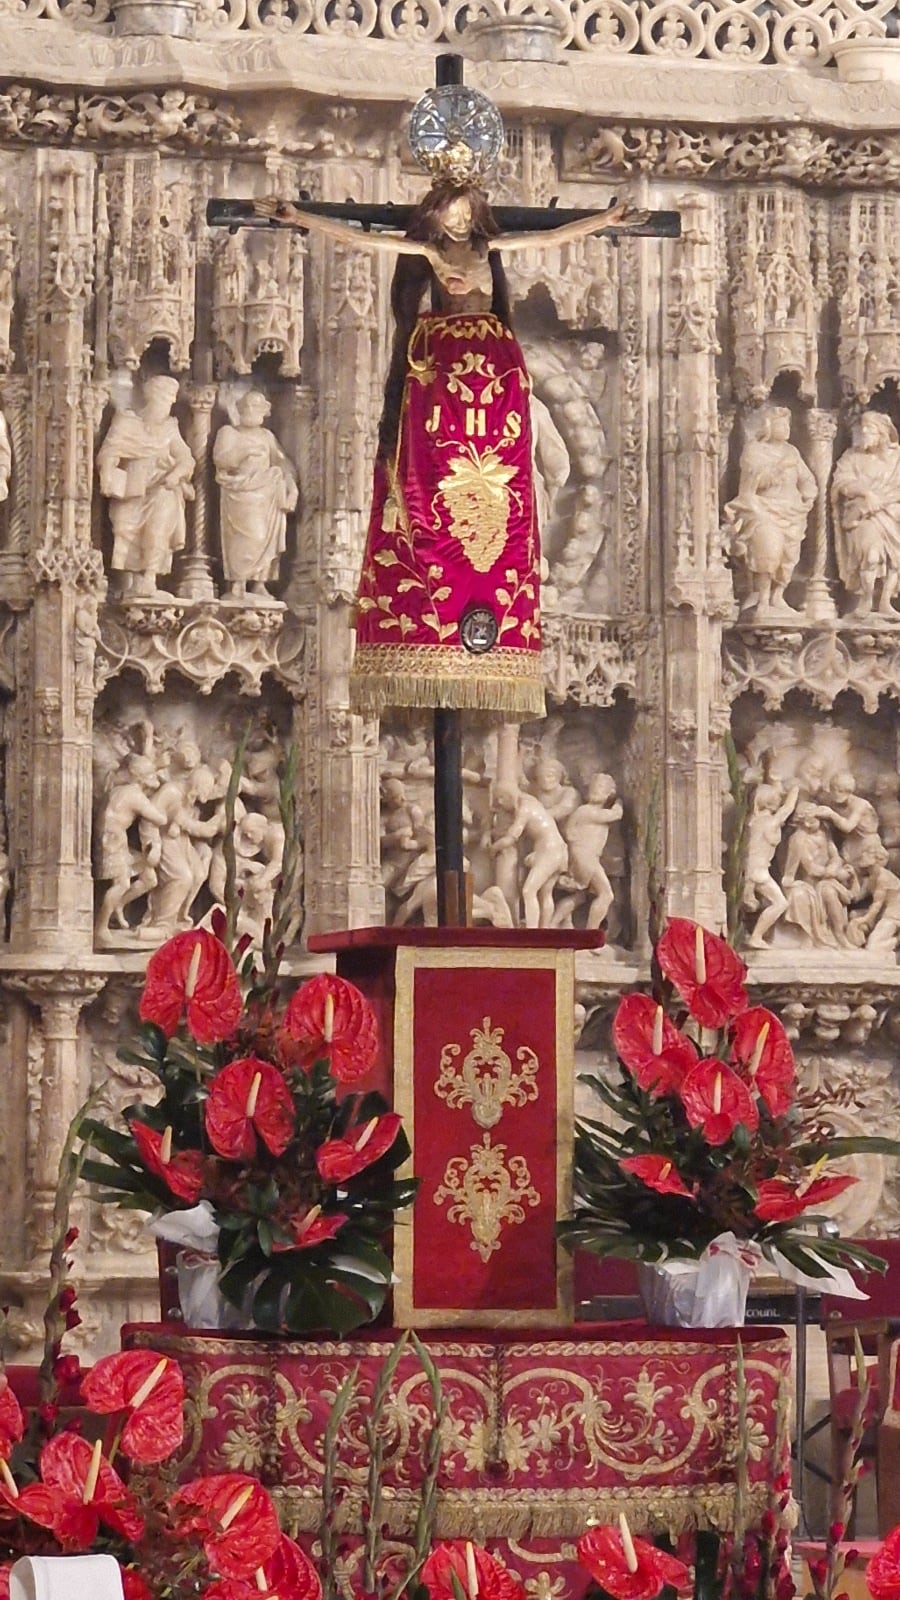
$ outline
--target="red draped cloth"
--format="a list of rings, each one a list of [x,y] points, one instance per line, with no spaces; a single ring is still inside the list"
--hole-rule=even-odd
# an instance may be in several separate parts
[[[668,1330],[632,1324],[564,1327],[556,1331],[428,1331],[421,1336],[440,1377],[447,1413],[436,1493],[436,1536],[483,1539],[523,1582],[548,1573],[545,1591],[561,1600],[581,1600],[589,1579],[574,1561],[574,1542],[592,1521],[614,1521],[623,1510],[636,1533],[734,1527],[738,1456],[747,1458],[743,1514],[750,1529],[758,1529],[767,1509],[777,1505],[789,1467],[786,1416],[791,1356],[789,1341],[780,1329]],[[385,1360],[394,1353],[397,1330],[374,1330],[347,1340],[270,1341],[250,1336],[180,1333],[156,1325],[123,1328],[125,1348],[147,1348],[176,1357],[185,1372],[188,1428],[176,1468],[179,1480],[217,1471],[250,1471],[273,1489],[288,1527],[311,1539],[321,1525],[327,1419],[343,1381],[355,1373],[355,1391],[329,1462],[341,1491],[342,1558],[354,1590],[361,1589],[361,1534],[369,1458],[364,1422]],[[427,1467],[434,1398],[422,1362],[408,1345],[390,1381],[380,1475],[387,1536],[409,1551]],[[743,1348],[746,1423],[741,1427],[737,1358],[739,1341]]]
[[[357,603],[357,648],[351,675],[351,704],[363,713],[395,705],[485,708],[524,716],[543,715],[539,607],[539,542],[534,503],[529,405],[530,383],[520,349],[510,330],[491,312],[421,315],[410,340],[397,448],[393,462],[376,461],[372,510]],[[489,611],[497,627],[496,643],[483,654],[469,653],[461,641],[460,622],[473,607]]]

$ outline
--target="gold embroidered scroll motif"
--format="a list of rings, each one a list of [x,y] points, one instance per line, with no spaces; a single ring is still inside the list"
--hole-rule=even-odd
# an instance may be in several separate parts
[[[510,1056],[503,1048],[504,1028],[492,1028],[490,1017],[485,1017],[481,1026],[470,1030],[472,1048],[459,1065],[462,1047],[455,1043],[447,1043],[441,1052],[439,1076],[433,1090],[453,1110],[471,1103],[473,1120],[482,1128],[491,1128],[500,1121],[504,1105],[520,1107],[537,1100],[539,1091],[536,1079],[539,1068],[538,1058],[532,1048],[522,1045],[517,1052],[518,1070],[514,1069]]]
[[[507,1145],[492,1146],[490,1133],[485,1132],[481,1146],[472,1145],[468,1159],[464,1156],[454,1157],[447,1165],[442,1182],[435,1192],[434,1203],[439,1206],[449,1200],[448,1219],[471,1229],[472,1237],[471,1247],[485,1263],[501,1247],[501,1231],[504,1225],[511,1226],[525,1222],[525,1205],[536,1207],[542,1198],[532,1184],[527,1162],[523,1156],[507,1157]]]

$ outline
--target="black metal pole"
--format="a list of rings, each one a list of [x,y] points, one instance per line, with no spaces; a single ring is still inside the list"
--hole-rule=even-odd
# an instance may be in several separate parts
[[[439,708],[434,711],[434,771],[435,847],[437,886],[438,924],[442,926],[461,926],[467,923],[467,900],[463,852],[462,777],[462,737],[461,712],[457,709]]]
[[[466,925],[467,905],[463,852],[462,725],[459,709],[439,708],[433,713],[434,759],[435,852],[436,858],[438,922],[441,926]],[[436,87],[463,84],[463,57],[449,52],[438,55],[435,64]]]

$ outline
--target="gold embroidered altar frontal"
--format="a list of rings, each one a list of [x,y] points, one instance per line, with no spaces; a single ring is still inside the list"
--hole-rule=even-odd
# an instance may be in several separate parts
[[[526,1580],[545,1570],[565,1579],[560,1593],[583,1594],[587,1576],[574,1563],[574,1543],[592,1518],[603,1520],[624,1509],[635,1531],[730,1526],[739,1441],[736,1384],[737,1337],[743,1342],[747,1392],[747,1448],[751,1526],[770,1502],[774,1477],[786,1470],[787,1429],[778,1425],[786,1404],[790,1349],[786,1336],[764,1328],[683,1333],[626,1323],[618,1329],[588,1325],[569,1336],[437,1333],[423,1336],[440,1378],[447,1405],[437,1503],[437,1537],[465,1536],[484,1541]],[[381,1367],[399,1336],[391,1330],[345,1341],[278,1342],[248,1337],[176,1332],[142,1324],[122,1330],[125,1348],[149,1348],[176,1357],[185,1372],[187,1430],[178,1468],[180,1478],[224,1470],[251,1471],[275,1492],[291,1529],[313,1536],[321,1523],[325,1427],[338,1390],[349,1372],[358,1368],[355,1396],[339,1436],[334,1467],[342,1491],[337,1520],[350,1539],[360,1529],[369,1460],[364,1424]],[[398,1363],[385,1412],[382,1520],[401,1543],[413,1533],[433,1416],[429,1381],[413,1348],[406,1347]]]

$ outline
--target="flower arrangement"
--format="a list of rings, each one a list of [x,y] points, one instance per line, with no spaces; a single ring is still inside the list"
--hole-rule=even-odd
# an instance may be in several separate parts
[[[124,1111],[124,1131],[86,1118],[81,1131],[90,1148],[81,1170],[106,1199],[152,1212],[177,1213],[184,1239],[209,1237],[217,1252],[220,1293],[261,1329],[302,1334],[324,1329],[343,1335],[379,1314],[392,1278],[383,1241],[397,1210],[412,1204],[417,1181],[394,1176],[410,1152],[400,1121],[378,1094],[353,1091],[376,1062],[378,1039],[374,1013],[358,989],[338,977],[323,974],[307,981],[280,1008],[272,988],[255,987],[250,957],[240,975],[224,943],[211,931],[196,929],[175,935],[150,958],[140,1008],[140,1050],[122,1052],[123,1059],[145,1068],[162,1086],[158,1100],[133,1104]]]
[[[559,1225],[566,1246],[651,1263],[701,1258],[724,1237],[752,1263],[765,1256],[782,1275],[821,1286],[825,1278],[854,1293],[847,1269],[883,1270],[883,1262],[852,1242],[809,1232],[818,1208],[858,1180],[831,1167],[835,1160],[862,1151],[900,1154],[898,1141],[877,1137],[838,1137],[827,1121],[821,1097],[799,1093],[792,1050],[782,1023],[769,1009],[749,1003],[744,963],[726,941],[687,919],[672,918],[655,945],[655,994],[626,994],[617,1007],[612,1032],[621,1070],[615,1085],[594,1076],[586,1079],[617,1119],[615,1126],[584,1118],[576,1124],[574,1217]]]

